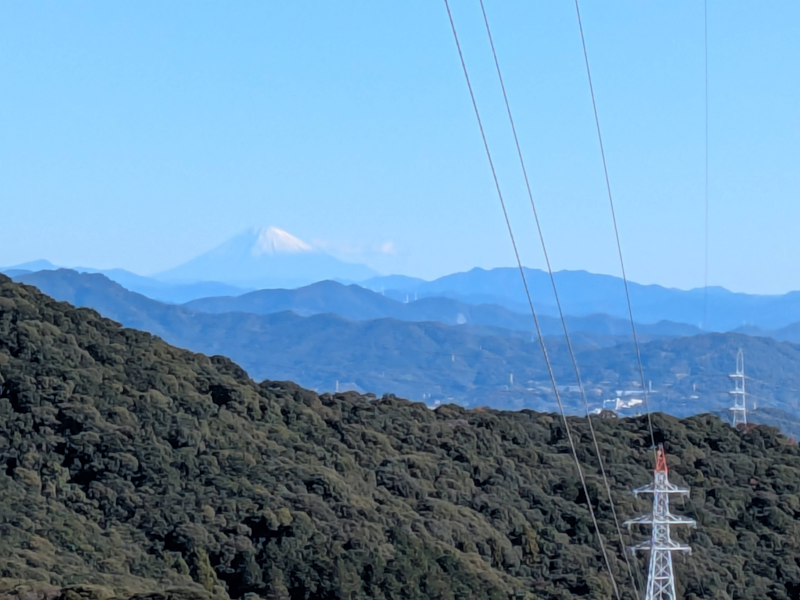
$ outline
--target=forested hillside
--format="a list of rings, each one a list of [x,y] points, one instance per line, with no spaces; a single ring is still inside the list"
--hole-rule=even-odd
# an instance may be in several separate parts
[[[436,411],[393,397],[376,398],[352,394],[318,395],[288,382],[254,382],[232,361],[176,349],[149,334],[123,328],[88,309],[77,309],[0,276],[0,594],[23,597],[105,598],[157,592],[172,598],[240,598],[251,592],[268,599],[402,599],[611,598],[611,586],[559,419],[553,415],[441,407]],[[800,450],[772,428],[735,431],[709,415],[682,420],[654,415],[658,436],[666,441],[673,481],[692,487],[692,504],[674,508],[698,519],[699,529],[685,533],[697,552],[676,566],[684,598],[796,598],[800,587]],[[648,502],[631,498],[630,489],[649,481],[652,455],[643,420],[596,420],[618,512],[623,519],[648,509]],[[602,531],[612,551],[612,568],[625,598],[634,598],[584,421],[572,420]],[[633,567],[643,574],[641,558]]]

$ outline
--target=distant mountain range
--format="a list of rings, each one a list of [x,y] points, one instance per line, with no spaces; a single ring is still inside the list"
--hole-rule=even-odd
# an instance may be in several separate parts
[[[434,320],[452,324],[462,314],[467,323],[498,326],[515,331],[529,330],[523,323],[530,311],[517,268],[474,269],[429,281],[402,275],[379,276],[366,266],[344,262],[279,228],[270,227],[250,229],[184,264],[148,278],[122,269],[102,270],[80,267],[74,271],[103,274],[127,289],[166,303],[180,304],[203,299],[203,311],[243,310],[261,312],[277,310],[277,305],[301,314],[332,312],[360,320],[385,316],[406,320]],[[635,319],[643,333],[653,324],[655,335],[688,335],[698,330],[766,334],[779,339],[800,341],[800,326],[792,326],[800,321],[800,291],[779,295],[755,295],[731,292],[720,287],[686,290],[628,282]],[[598,328],[580,325],[582,331],[622,331],[617,320],[629,321],[622,279],[583,271],[559,271],[554,274],[564,312],[572,318],[602,316],[613,320]],[[404,308],[388,303],[381,305],[373,298],[366,300],[354,289],[345,297],[340,289],[332,299],[313,299],[322,289],[310,289],[293,294],[288,291],[326,280],[357,284],[388,299],[414,308]],[[538,269],[525,269],[534,305],[541,316],[557,316],[556,304],[548,274]],[[12,276],[59,268],[44,259],[0,270]],[[231,297],[266,288],[276,293],[259,296],[249,295],[238,303],[215,297]],[[688,325],[665,334],[661,322]],[[435,297],[434,303],[422,302]]]
[[[251,228],[235,236],[221,245],[181,265],[150,277],[141,276],[123,269],[98,269],[75,266],[74,271],[89,273],[101,273],[130,290],[164,302],[183,303],[194,299],[212,296],[233,296],[255,289],[272,288],[292,288],[328,279],[352,282],[374,277],[377,273],[365,266],[344,262],[284,231],[275,227]],[[37,260],[1,269],[0,271],[10,276],[23,275],[27,273],[61,268],[46,260]]]
[[[800,321],[800,291],[779,295],[755,295],[731,292],[721,287],[709,287],[707,291],[701,288],[686,290],[628,282],[635,320],[642,323],[655,323],[663,320],[691,324],[708,331],[730,331],[745,326],[754,326],[770,329],[779,328]],[[488,270],[477,268],[466,272],[453,274],[431,281],[396,276],[371,278],[362,283],[365,287],[399,300],[409,297],[447,297],[474,304],[481,303],[497,304],[518,312],[527,312],[527,303],[518,268],[499,268]],[[564,313],[574,316],[584,316],[598,313],[620,318],[628,318],[627,306],[622,279],[613,276],[593,274],[585,271],[558,271],[555,278]],[[543,314],[556,315],[555,300],[548,274],[543,270],[526,268],[525,272],[535,305]],[[706,323],[703,323],[704,304],[707,293]]]
[[[194,283],[211,280],[242,287],[256,288],[279,287],[295,287],[326,279],[339,279],[349,281],[358,281],[373,277],[377,273],[362,265],[344,262],[319,249],[315,248],[287,232],[275,227],[256,228],[243,232],[217,247],[179,266],[157,275],[157,279],[173,283]]]
[[[800,344],[800,322],[790,324],[786,326],[775,329],[769,329],[753,326],[744,326],[736,329],[736,332],[752,336],[757,336],[770,337],[777,340],[790,342]]]
[[[432,321],[450,325],[472,324],[532,333],[535,328],[530,314],[517,313],[498,305],[484,304],[476,305],[445,297],[427,297],[415,301],[401,302],[356,285],[344,285],[330,280],[297,289],[261,290],[234,297],[204,298],[184,304],[187,308],[209,313],[242,312],[257,314],[268,314],[287,310],[303,316],[325,313],[333,313],[348,319],[359,321],[386,318],[415,322]],[[596,314],[583,317],[567,317],[568,331],[613,336],[630,336],[630,320]],[[638,332],[645,336],[682,336],[699,334],[702,330],[690,325],[663,321],[659,323],[638,326]],[[543,316],[539,322],[545,335],[561,335],[563,330],[559,319]]]
[[[149,298],[169,303],[180,304],[196,299],[212,296],[230,296],[246,293],[249,289],[212,281],[205,281],[187,284],[171,284],[149,277],[142,276],[123,269],[111,269],[105,270],[83,267],[77,267],[71,270],[81,273],[100,274],[130,290],[146,296]],[[52,271],[61,268],[46,260],[35,261],[0,270],[9,277],[15,277],[45,270]]]
[[[95,309],[103,315],[129,326],[149,331],[174,344],[206,354],[225,354],[240,363],[255,378],[290,379],[320,390],[353,389],[377,393],[392,392],[430,403],[454,401],[467,405],[492,405],[500,408],[554,410],[555,403],[538,345],[527,335],[519,336],[499,327],[400,321],[389,317],[355,322],[330,313],[303,317],[287,311],[261,315],[243,312],[206,313],[183,306],[164,304],[129,291],[101,275],[61,270],[36,272],[15,278],[33,285],[55,298]],[[739,346],[745,348],[750,389],[761,406],[800,413],[796,394],[800,387],[800,347],[766,338],[757,338],[736,334],[714,334],[675,338],[653,337],[641,346],[646,376],[656,390],[651,397],[652,408],[680,415],[723,409],[728,405],[728,374]],[[618,336],[610,344],[602,334],[577,333],[578,361],[593,409],[617,390],[635,388],[638,377],[633,347]],[[562,339],[555,334],[546,339],[568,410],[579,414],[584,411],[580,398],[569,386],[576,384]],[[344,286],[329,288],[362,294]]]

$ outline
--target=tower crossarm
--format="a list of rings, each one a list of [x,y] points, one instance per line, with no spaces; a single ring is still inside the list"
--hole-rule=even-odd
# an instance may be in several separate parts
[[[628,548],[631,553],[634,553],[638,551],[650,551],[654,550],[661,551],[676,551],[692,553],[692,550],[690,546],[671,541],[665,544],[658,544],[654,546],[650,541],[647,541],[630,547]]]
[[[669,483],[660,484],[651,483],[647,485],[633,490],[633,494],[636,498],[640,494],[652,493],[677,494],[685,496],[689,496],[689,490],[679,487]]]
[[[687,525],[696,528],[696,521],[685,517],[669,514],[662,517],[654,517],[650,515],[646,515],[625,521],[624,525],[631,529],[631,527],[636,525],[643,526],[670,525]]]

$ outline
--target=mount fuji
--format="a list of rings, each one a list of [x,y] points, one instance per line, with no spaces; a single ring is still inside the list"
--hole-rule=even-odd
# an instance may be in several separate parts
[[[174,283],[190,283],[202,281],[216,281],[238,286],[252,288],[298,287],[322,280],[331,279],[347,281],[361,281],[376,275],[373,270],[363,265],[344,262],[277,227],[256,227],[239,234],[213,249],[181,265],[156,275],[159,280]]]

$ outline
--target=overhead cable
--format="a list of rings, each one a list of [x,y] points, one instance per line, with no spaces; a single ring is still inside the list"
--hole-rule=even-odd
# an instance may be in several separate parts
[[[650,437],[654,453],[656,452],[656,446],[648,395],[644,376],[643,367],[633,314],[628,281],[626,274],[616,215],[604,147],[595,95],[592,80],[587,48],[578,0],[575,0],[575,5],[591,99],[605,179],[607,193],[610,207],[616,242],[631,328],[634,347],[638,365]]]
[[[506,109],[531,207],[545,262],[573,368],[585,409],[594,449],[597,456],[603,480],[608,497],[622,553],[624,557],[629,575],[637,597],[640,595],[638,586],[630,560],[626,551],[621,528],[606,471],[602,454],[600,450],[590,412],[589,404],[564,315],[542,229],[521,147],[507,93],[487,14],[485,9],[484,0],[479,0],[484,21]]]
[[[704,189],[705,219],[704,252],[704,281],[703,314],[702,328],[707,330],[708,283],[709,261],[709,107],[708,84],[708,21],[707,0],[704,0],[704,81],[705,85],[704,90],[704,121],[705,125],[704,138],[704,150],[705,154],[704,167]]]
[[[566,435],[578,473],[585,499],[598,539],[603,558],[610,577],[615,597],[620,600],[620,595],[605,545],[590,498],[584,474],[578,458],[575,445],[560,395],[555,377],[532,300],[524,270],[520,257],[496,171],[471,83],[448,0],[444,0],[453,35],[479,129],[501,207],[512,245],[534,324],[541,347],[551,382],[563,421]]]

